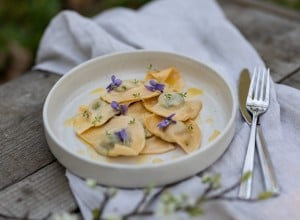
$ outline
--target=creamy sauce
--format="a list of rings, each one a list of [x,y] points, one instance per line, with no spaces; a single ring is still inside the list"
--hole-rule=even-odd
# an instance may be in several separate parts
[[[172,156],[171,159],[174,160],[179,158],[183,155],[175,155],[177,156]]]
[[[145,163],[149,162],[150,157],[148,156],[150,155],[140,155],[138,156],[137,156],[134,158],[136,163],[139,164],[145,164]]]
[[[208,140],[210,141],[208,142],[210,142],[216,139],[217,137],[220,133],[220,131],[218,130],[214,130],[213,134],[210,136]]]
[[[97,153],[93,147],[82,139],[80,138],[79,137],[79,141],[86,146],[86,151],[84,150],[77,150],[77,153],[81,155],[83,155],[87,154],[87,156],[91,159],[95,160],[96,161],[106,161],[106,157],[103,156]]]
[[[214,120],[213,118],[208,118],[204,121],[208,124],[213,124]]]
[[[74,121],[75,117],[71,117],[73,118],[70,118],[64,121],[64,126],[67,127],[73,127],[74,123]]]
[[[90,94],[99,94],[105,91],[105,89],[101,87],[96,89],[95,89],[90,92]]]
[[[203,90],[196,88],[189,88],[187,91],[187,95],[188,97],[192,97],[196,96],[203,95]]]
[[[84,155],[86,151],[81,149],[79,149],[78,151],[77,149],[77,154],[82,155]]]
[[[153,165],[154,164],[162,163],[164,161],[162,159],[158,158],[154,158],[152,161]]]
[[[107,161],[107,158],[99,154],[95,151],[93,147],[92,147],[87,144],[86,143],[87,147],[87,153],[89,157],[90,158],[96,161]]]
[[[148,163],[150,158],[149,155],[139,155],[137,156],[126,156],[112,157],[108,157],[106,158],[106,162],[124,164],[143,164]]]

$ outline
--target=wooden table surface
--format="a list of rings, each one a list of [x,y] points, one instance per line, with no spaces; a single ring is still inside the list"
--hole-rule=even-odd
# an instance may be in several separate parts
[[[19,78],[0,86],[0,213],[0,219],[4,219],[8,216],[22,216],[26,215],[31,218],[42,218],[53,212],[63,210],[78,213],[79,211],[68,185],[64,169],[53,156],[49,150],[45,138],[42,123],[42,109],[45,98],[50,89],[61,76],[43,72],[32,71]],[[300,14],[257,1],[243,0],[219,0],[220,4],[228,18],[252,44],[272,71],[273,80],[278,83],[285,84],[300,89]]]

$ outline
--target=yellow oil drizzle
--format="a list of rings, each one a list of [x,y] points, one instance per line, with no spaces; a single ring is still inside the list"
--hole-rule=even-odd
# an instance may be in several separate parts
[[[158,158],[154,158],[152,161],[153,165],[154,164],[162,163],[164,161],[162,159]]]
[[[181,157],[181,155],[175,155],[177,156],[172,156],[171,159],[174,160]]]
[[[78,151],[77,149],[77,154],[82,155],[84,155],[86,151],[81,149],[79,149]]]
[[[64,126],[67,127],[73,127],[74,123],[75,117],[71,117],[73,118],[70,118],[64,121]]]
[[[217,137],[220,133],[220,131],[218,130],[214,130],[213,134],[210,136],[208,140],[210,141],[208,142],[210,142],[216,139]]]
[[[88,145],[89,144],[85,144],[87,145],[87,151],[89,158],[90,158],[97,161],[107,161],[107,158],[106,157],[101,155],[97,153],[93,147]]]
[[[84,139],[78,138],[80,142],[86,146],[86,151],[83,150],[82,151],[84,151],[84,155],[86,153],[90,159],[92,159],[98,161],[106,161],[106,157],[103,156],[97,153],[93,147],[94,146],[92,146],[88,143],[83,140]],[[77,153],[79,153],[80,150],[78,150]]]
[[[148,162],[149,160],[149,155],[138,155],[140,156],[136,156],[136,163],[139,164],[144,164]]]
[[[189,88],[187,91],[187,95],[188,97],[192,97],[196,96],[203,95],[203,90],[202,90],[198,88]]]
[[[104,92],[104,88],[100,87],[100,88],[95,89],[90,92],[92,94],[98,94]]]
[[[208,124],[213,124],[214,121],[213,118],[208,118],[204,121]]]
[[[170,85],[170,86],[174,86],[176,83],[178,79],[175,77],[173,76],[175,75],[171,75],[171,77],[169,77],[166,81],[166,83]]]
[[[139,155],[137,156],[126,156],[112,157],[108,157],[107,156],[106,161],[111,163],[134,164],[144,164],[148,162],[149,160],[149,156],[147,155]]]

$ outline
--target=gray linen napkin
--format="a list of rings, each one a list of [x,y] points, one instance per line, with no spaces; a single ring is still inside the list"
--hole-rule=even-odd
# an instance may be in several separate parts
[[[61,74],[65,73],[75,66],[91,58],[119,51],[128,51],[138,49],[145,49],[169,51],[186,55],[205,63],[223,75],[236,91],[240,70],[246,67],[252,70],[254,66],[264,65],[261,58],[233,25],[228,21],[215,1],[183,0],[157,0],[136,11],[122,8],[118,8],[104,12],[91,19],[83,17],[74,12],[65,11],[57,15],[46,30],[40,44],[35,68]],[[300,172],[299,152],[300,140],[298,132],[300,128],[300,112],[297,105],[300,101],[300,92],[295,89],[272,83],[271,88],[271,104],[267,113],[262,116],[261,121],[263,131],[282,191],[279,197],[260,202],[250,203],[237,201],[231,202],[218,200],[204,205],[205,214],[202,219],[300,219],[300,182],[296,179]],[[232,185],[240,176],[250,128],[239,115],[236,120],[237,128],[235,135],[229,148],[220,159],[207,169],[208,172],[222,173],[222,187]],[[85,181],[67,171],[66,173],[70,186],[85,219],[92,219],[91,211],[98,206],[103,199],[103,193],[106,188],[102,186],[97,186],[97,192],[87,187]],[[113,213],[128,213],[141,198],[143,190],[127,190],[121,189],[109,203],[105,210],[105,215]],[[200,177],[196,176],[169,188],[174,194],[187,193],[193,199],[203,191],[203,187],[199,182]],[[253,194],[258,195],[263,189],[260,175],[257,171],[254,175],[255,181]],[[153,206],[154,209],[160,209],[158,200]],[[177,218],[188,218],[184,214]],[[148,219],[160,218],[157,215]],[[155,187],[153,193],[160,189]],[[236,195],[236,190],[231,195]]]

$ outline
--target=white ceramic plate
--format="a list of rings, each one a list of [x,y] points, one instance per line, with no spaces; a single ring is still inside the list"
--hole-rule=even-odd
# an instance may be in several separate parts
[[[145,187],[151,185],[162,185],[186,178],[206,168],[219,158],[228,146],[233,136],[235,127],[234,121],[236,114],[237,105],[232,91],[224,79],[217,73],[205,65],[189,58],[171,53],[152,51],[138,51],[136,52],[120,53],[96,58],[82,64],[72,70],[60,79],[51,90],[44,105],[43,116],[45,130],[47,141],[52,152],[59,161],[67,168],[81,177],[94,179],[101,184],[122,187]],[[157,69],[163,69],[174,65],[181,73],[186,83],[187,88],[193,87],[204,91],[200,97],[203,103],[203,108],[197,120],[202,132],[202,140],[201,147],[195,152],[191,154],[185,154],[179,149],[165,154],[149,156],[126,157],[111,159],[98,155],[93,149],[82,142],[77,138],[71,126],[67,126],[68,119],[75,115],[79,106],[87,103],[99,96],[97,89],[106,87],[110,82],[110,78],[113,74],[122,79],[143,79],[150,63]],[[215,131],[221,132],[214,140],[208,141]]]

